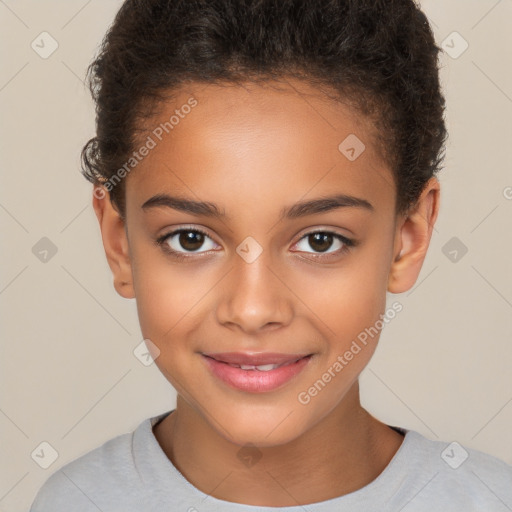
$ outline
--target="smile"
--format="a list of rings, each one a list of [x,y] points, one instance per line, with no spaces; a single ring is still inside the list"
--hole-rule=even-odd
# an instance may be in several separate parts
[[[283,362],[278,362],[263,364],[247,364],[223,361],[215,359],[214,357],[202,354],[202,358],[205,362],[212,375],[223,382],[236,389],[248,392],[259,393],[272,391],[283,386],[302,371],[309,363],[313,354],[298,357],[298,358],[288,356],[288,360]]]

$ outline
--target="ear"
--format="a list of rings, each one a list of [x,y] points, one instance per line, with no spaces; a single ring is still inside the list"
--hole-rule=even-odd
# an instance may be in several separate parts
[[[110,200],[110,196],[105,187],[95,185],[93,191],[93,198],[92,203],[100,226],[103,243],[108,263],[113,274],[114,289],[124,298],[135,298],[133,283],[132,270],[130,257],[128,240],[124,220],[113,206]]]
[[[426,184],[417,202],[408,212],[397,220],[395,236],[394,255],[388,280],[388,291],[392,293],[402,293],[412,288],[418,277],[430,243],[432,231],[438,215],[440,202],[440,184],[434,176]]]

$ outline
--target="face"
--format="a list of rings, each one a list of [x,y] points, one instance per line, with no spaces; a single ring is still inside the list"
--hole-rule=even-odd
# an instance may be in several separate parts
[[[330,414],[354,388],[358,377],[375,350],[380,332],[362,342],[365,330],[379,324],[386,313],[386,291],[402,291],[415,281],[426,247],[413,243],[423,237],[394,214],[396,197],[391,171],[377,153],[372,126],[346,105],[335,102],[301,82],[289,81],[278,88],[253,84],[241,86],[197,85],[183,90],[148,123],[148,134],[156,144],[126,178],[126,240],[113,210],[103,210],[102,231],[118,291],[125,297],[135,297],[143,336],[159,348],[156,364],[188,405],[222,436],[238,444],[277,445],[293,440]],[[204,356],[235,352],[249,355],[279,353],[300,361],[274,370],[240,369]],[[398,261],[400,250],[416,254],[415,260]],[[171,128],[161,128],[174,115]]]

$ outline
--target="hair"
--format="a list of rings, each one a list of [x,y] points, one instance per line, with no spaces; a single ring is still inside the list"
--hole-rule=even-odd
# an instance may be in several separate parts
[[[87,142],[81,152],[82,174],[91,182],[99,186],[109,180],[127,162],[135,148],[144,123],[157,111],[159,103],[168,99],[181,87],[190,82],[239,84],[296,77],[325,91],[334,91],[334,97],[349,104],[374,124],[378,151],[392,171],[396,193],[395,213],[403,213],[416,203],[428,180],[439,171],[443,159],[446,134],[444,119],[445,101],[441,91],[438,73],[438,48],[426,16],[413,0],[125,0],[105,35],[95,59],[87,69],[88,85],[96,105],[96,135]],[[109,191],[110,200],[121,216],[125,216],[125,179]]]

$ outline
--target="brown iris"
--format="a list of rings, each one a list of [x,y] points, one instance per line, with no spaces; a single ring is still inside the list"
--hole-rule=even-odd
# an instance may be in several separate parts
[[[319,232],[317,233],[313,233],[308,236],[308,242],[312,248],[319,252],[324,252],[330,248],[332,244],[333,240],[332,234]]]
[[[190,251],[195,251],[203,246],[204,240],[204,236],[202,233],[193,231],[182,231],[179,236],[179,242],[182,247]]]

